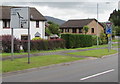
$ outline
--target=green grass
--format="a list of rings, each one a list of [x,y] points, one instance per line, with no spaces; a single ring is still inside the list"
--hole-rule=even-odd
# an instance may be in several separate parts
[[[30,60],[31,58],[31,63],[29,64],[27,64],[27,58],[15,59],[14,61],[6,60],[2,62],[3,67],[2,68],[2,72],[9,72],[14,71],[27,69],[32,68],[46,66],[48,65],[61,63],[73,61],[77,60],[81,60],[84,58],[79,58],[67,56],[57,55],[49,55],[45,56],[41,56],[31,57]]]
[[[54,52],[59,51],[72,50],[85,49],[97,48],[96,44],[95,46],[89,47],[80,48],[68,49],[62,49],[50,50],[42,51],[44,50],[38,51],[31,51],[31,54],[37,53],[41,53]],[[29,53],[25,52],[22,52],[18,53],[14,53],[14,55],[27,55]],[[11,53],[2,53],[2,57],[11,56]],[[105,47],[107,47],[107,45],[99,45],[98,48]]]
[[[69,54],[78,55],[82,56],[86,56],[97,57],[101,57],[105,55],[108,55],[113,54],[118,52],[115,50],[110,50],[108,53],[108,49],[97,49],[99,50],[95,50],[83,51],[78,52],[66,53]]]
[[[118,39],[113,39],[112,42],[120,42],[120,40]]]

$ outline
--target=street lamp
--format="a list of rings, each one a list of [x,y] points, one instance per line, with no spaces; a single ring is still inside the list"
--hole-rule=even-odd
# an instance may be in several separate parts
[[[98,8],[99,4],[97,2],[97,48],[99,44],[98,33]]]
[[[96,24],[97,28],[97,35],[96,33],[97,37],[97,48],[99,44],[99,43],[98,35],[99,37],[98,32],[99,27],[98,29],[98,24],[99,12],[98,7],[99,9],[99,4],[97,2],[97,26]],[[110,4],[110,2],[106,2],[106,4]]]

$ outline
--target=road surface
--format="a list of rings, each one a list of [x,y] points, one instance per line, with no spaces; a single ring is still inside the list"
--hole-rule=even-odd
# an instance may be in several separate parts
[[[30,72],[24,73],[13,75],[3,77],[3,82],[118,82],[118,56],[116,55],[107,57],[103,58],[100,58],[92,60],[85,60],[77,63],[69,64],[71,65],[58,66],[46,69],[39,70]]]

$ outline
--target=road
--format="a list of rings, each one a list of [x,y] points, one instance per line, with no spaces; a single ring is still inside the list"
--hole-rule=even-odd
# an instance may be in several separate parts
[[[118,82],[118,56],[116,55],[117,56],[113,55],[115,56],[104,57],[106,58],[100,58],[92,60],[87,60],[81,61],[77,63],[69,64],[71,65],[58,66],[46,69],[39,70],[30,72],[24,73],[13,75],[3,77],[3,82]]]

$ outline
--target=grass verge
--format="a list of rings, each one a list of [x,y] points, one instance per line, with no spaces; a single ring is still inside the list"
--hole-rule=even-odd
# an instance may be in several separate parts
[[[72,50],[84,49],[88,49],[95,48],[107,47],[109,45],[99,45],[98,47],[96,46],[88,47],[80,48],[68,49],[61,49],[51,50],[41,51],[43,50],[39,51],[31,51],[31,54],[37,53],[41,53],[54,52],[59,51]],[[29,53],[25,52],[22,52],[18,53],[14,53],[14,55],[27,55]],[[2,55],[2,57],[11,56],[11,53],[1,53]]]
[[[75,55],[86,56],[97,57],[101,57],[107,55],[114,54],[118,52],[115,50],[110,50],[108,53],[108,49],[96,49],[98,50],[94,50],[84,51],[76,52],[68,53],[66,54],[71,54]]]
[[[81,60],[85,58],[79,58],[67,56],[57,55],[46,55],[48,56],[43,56],[31,57],[30,60],[31,58],[31,63],[29,64],[27,64],[27,58],[15,59],[14,61],[6,60],[2,62],[2,72],[4,73],[5,72],[9,72],[14,71],[27,69],[32,68],[46,66],[48,65],[61,63],[73,61],[77,60]]]

